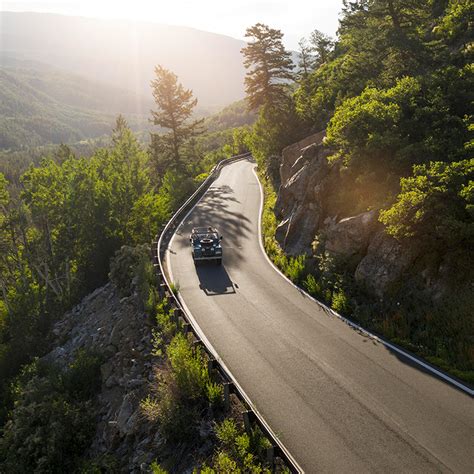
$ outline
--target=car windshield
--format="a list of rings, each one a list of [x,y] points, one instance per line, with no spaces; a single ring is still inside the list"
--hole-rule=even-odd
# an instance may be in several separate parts
[[[218,234],[216,230],[217,229],[209,228],[194,228],[191,236],[193,240],[200,240],[205,239],[218,240]]]

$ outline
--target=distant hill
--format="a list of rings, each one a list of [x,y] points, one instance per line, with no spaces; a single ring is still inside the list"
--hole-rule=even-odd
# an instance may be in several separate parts
[[[54,143],[71,143],[109,133],[118,113],[124,113],[133,129],[142,129],[148,126],[149,111],[153,102],[139,95],[100,83],[88,80],[76,75],[66,73],[41,64],[32,62],[24,63],[12,60],[3,62],[0,71],[0,149],[15,149]]]
[[[255,120],[257,115],[254,111],[249,111],[245,99],[237,101],[227,106],[220,111],[206,118],[204,122],[204,127],[209,131],[219,131],[227,129],[252,124]]]
[[[240,50],[245,43],[226,36],[183,27],[161,25],[143,22],[113,21],[67,16],[45,13],[24,13],[0,12],[0,44],[2,65],[14,60],[37,61],[82,76],[90,80],[102,82],[146,97],[150,97],[150,83],[155,65],[160,64],[174,71],[185,86],[192,89],[201,106],[215,110],[244,97],[243,84],[244,71]]]

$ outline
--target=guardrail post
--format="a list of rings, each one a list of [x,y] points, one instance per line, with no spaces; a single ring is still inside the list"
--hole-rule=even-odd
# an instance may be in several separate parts
[[[184,321],[182,327],[183,333],[186,335],[190,332],[191,328],[190,324],[187,322],[183,320]]]
[[[224,385],[224,403],[226,411],[228,411],[230,408],[230,394],[232,383],[230,382],[226,382],[222,385]]]
[[[212,358],[209,358],[207,363],[208,373],[211,373],[214,369],[216,365],[217,362],[216,359]],[[225,392],[225,385],[224,387],[224,392]],[[225,397],[225,393],[224,393],[224,397]]]
[[[270,465],[271,470],[273,471],[275,466],[275,448],[276,447],[272,446],[266,449],[266,455],[267,461]]]
[[[250,411],[248,410],[243,412],[242,412],[244,424],[245,431],[249,434],[251,433],[251,415],[254,414]]]

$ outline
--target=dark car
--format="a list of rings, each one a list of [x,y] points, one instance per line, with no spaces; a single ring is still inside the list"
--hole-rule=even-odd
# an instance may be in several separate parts
[[[219,265],[222,263],[222,249],[221,244],[222,236],[219,236],[217,229],[210,227],[197,227],[192,229],[190,240],[192,251],[192,255],[195,262],[202,261],[212,261]]]

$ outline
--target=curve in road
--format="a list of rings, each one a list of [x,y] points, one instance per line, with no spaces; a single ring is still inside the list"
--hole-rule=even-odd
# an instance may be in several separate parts
[[[283,279],[270,265],[260,247],[258,229],[260,201],[259,184],[253,172],[254,165],[246,160],[225,167],[203,198],[178,228],[167,253],[167,262],[174,281],[179,282],[181,298],[190,310],[200,328],[259,411],[306,472],[328,471],[359,472],[383,471],[410,472],[473,472],[474,410],[471,397],[438,379],[387,347],[334,317]],[[208,265],[194,266],[188,241],[191,228],[208,224],[217,227],[223,234],[224,259],[222,266]]]

